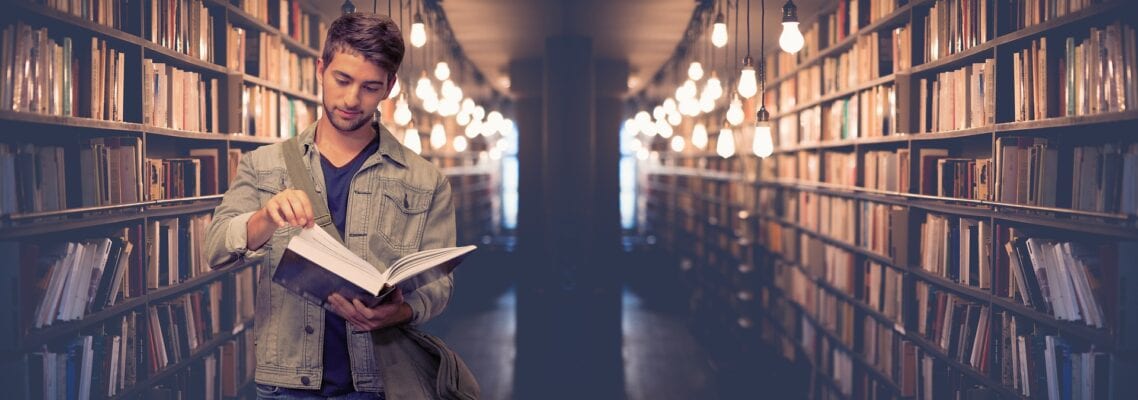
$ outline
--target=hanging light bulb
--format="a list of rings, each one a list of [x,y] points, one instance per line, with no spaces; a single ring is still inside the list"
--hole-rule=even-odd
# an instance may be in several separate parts
[[[717,76],[716,72],[712,71],[710,76],[704,87],[704,93],[711,96],[713,100],[717,100],[721,98],[723,94],[723,90],[721,82]]]
[[[503,115],[498,111],[495,110],[490,112],[487,116],[487,121],[484,127],[488,132],[486,133],[501,132],[502,128],[502,124],[504,121]]]
[[[417,48],[420,48],[424,46],[427,40],[427,35],[425,30],[425,26],[421,14],[417,11],[414,17],[414,21],[412,26],[410,39],[413,46]]]
[[[765,107],[761,107],[757,114],[757,120],[754,131],[754,135],[752,143],[752,150],[755,155],[762,158],[770,156],[773,152],[773,143],[769,118],[769,114]]]
[[[476,137],[482,133],[482,127],[483,121],[475,119],[470,122],[465,128],[464,133],[465,136],[472,139]]]
[[[434,93],[434,89],[431,83],[430,79],[427,75],[425,71],[422,71],[420,77],[417,82],[415,90],[415,95],[420,98],[424,98],[431,97]]]
[[[683,91],[683,97],[677,96],[677,100],[690,99],[695,99],[697,95],[698,90],[694,81],[689,79],[680,87]]]
[[[424,110],[430,113],[434,113],[438,111],[439,104],[439,100],[433,91],[430,93],[428,95],[419,99],[422,101],[422,106]]]
[[[688,73],[689,79],[693,81],[697,81],[703,77],[704,71],[700,62],[698,61],[693,61],[689,66]]]
[[[482,121],[485,116],[485,111],[483,107],[481,106],[476,106],[472,112],[471,116],[472,116],[473,121]]]
[[[630,141],[629,147],[632,152],[637,152],[644,146],[639,138],[635,138]]]
[[[421,140],[418,131],[413,124],[408,127],[405,133],[403,142],[404,146],[413,151],[417,154],[421,154],[422,150]]]
[[[712,44],[717,48],[722,48],[728,43],[728,32],[723,13],[721,11],[716,15],[711,38]]]
[[[789,53],[796,53],[801,50],[804,44],[804,38],[799,29],[799,23],[797,15],[797,9],[792,0],[788,0],[783,9],[783,19],[782,17],[783,30],[780,36],[779,41],[781,49]]]
[[[472,118],[470,112],[466,112],[461,110],[456,116],[456,121],[459,125],[464,127],[470,123]]]
[[[622,131],[624,135],[633,136],[637,135],[639,133],[639,129],[636,121],[632,118],[627,118],[622,125]]]
[[[655,125],[657,133],[663,138],[667,139],[671,138],[674,132],[672,126],[663,120],[658,120]]]
[[[723,158],[728,158],[734,155],[735,151],[735,146],[733,133],[730,127],[725,124],[721,129],[717,141],[717,146],[716,151],[719,156]]]
[[[438,112],[441,116],[448,117],[456,115],[459,111],[460,104],[452,99],[444,99],[439,102],[438,107]]]
[[[444,99],[453,100],[458,106],[458,102],[463,98],[463,93],[461,88],[454,84],[451,80],[448,79],[443,81],[442,85],[440,90]]]
[[[738,94],[744,98],[751,98],[758,92],[757,83],[756,72],[754,67],[752,58],[749,56],[744,59],[744,65],[742,69],[739,82],[737,88]]]
[[[445,129],[441,123],[437,122],[433,126],[431,131],[429,140],[430,144],[433,149],[437,150],[445,146],[446,142],[446,134]]]
[[[467,140],[465,136],[457,135],[453,140],[452,144],[455,151],[460,153],[465,151],[467,148]]]
[[[649,125],[651,125],[651,116],[645,111],[640,111],[635,115],[634,120],[637,122],[639,131],[643,132],[647,131]]]
[[[699,101],[700,107],[700,111],[706,113],[713,111],[715,107],[715,99],[705,90],[701,96]]]
[[[662,105],[665,112],[670,113],[674,113],[678,111],[677,103],[674,98],[668,97],[670,98],[665,99]]]
[[[674,136],[671,140],[671,148],[674,152],[679,153],[683,152],[685,146],[685,142],[682,136]]]
[[[701,106],[698,100],[693,97],[683,99],[680,103],[680,112],[684,115],[692,117],[697,116],[701,110]]]
[[[682,122],[682,116],[677,110],[676,112],[668,113],[666,119],[669,124],[673,126],[679,126]]]
[[[733,126],[737,126],[743,122],[744,116],[742,108],[742,104],[737,94],[734,94],[732,98],[729,108],[726,113],[726,118],[728,123]]]
[[[451,71],[450,71],[448,63],[445,61],[439,61],[436,65],[434,70],[434,74],[437,80],[444,81],[449,79]]]
[[[701,122],[697,122],[693,128],[691,141],[693,146],[700,150],[705,150],[708,140],[707,130],[705,125]]]
[[[476,105],[474,101],[468,97],[462,100],[461,111],[465,113],[469,113],[473,111]]]
[[[663,106],[658,105],[653,108],[653,110],[652,115],[655,120],[661,120],[665,119],[667,114],[666,113]]]
[[[389,93],[388,98],[394,98],[398,96],[401,92],[401,88],[400,81],[399,79],[395,79],[395,81],[393,85],[392,86],[391,92]]]
[[[396,123],[401,126],[405,126],[411,121],[412,115],[408,104],[405,96],[401,96],[397,102],[395,111],[393,116]]]

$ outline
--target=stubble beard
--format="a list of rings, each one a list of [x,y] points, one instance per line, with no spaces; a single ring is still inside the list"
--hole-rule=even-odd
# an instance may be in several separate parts
[[[371,117],[366,113],[360,113],[360,116],[354,120],[347,120],[343,119],[338,115],[325,103],[323,103],[325,114],[328,118],[330,123],[338,130],[342,132],[352,132],[362,127],[368,123]]]

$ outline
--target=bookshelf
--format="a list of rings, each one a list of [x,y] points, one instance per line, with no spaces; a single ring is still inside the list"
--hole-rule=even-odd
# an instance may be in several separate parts
[[[760,160],[748,154],[726,159],[692,150],[682,153],[663,152],[643,163],[641,226],[663,252],[675,257],[683,274],[699,273],[712,278],[689,280],[693,304],[707,303],[706,293],[754,292],[741,308],[736,300],[694,308],[712,314],[709,323],[725,335],[763,342],[792,362],[803,361],[812,369],[812,398],[947,398],[954,395],[987,398],[1046,398],[1050,391],[1101,398],[1130,398],[1136,395],[1131,324],[1135,317],[1131,263],[1138,241],[1138,212],[1121,192],[1133,191],[1132,149],[1138,118],[1131,104],[1135,81],[1106,73],[1073,80],[1068,60],[1093,72],[1097,64],[1079,58],[1078,46],[1092,46],[1121,71],[1132,71],[1133,18],[1138,12],[1133,2],[1104,0],[1082,2],[950,0],[840,1],[824,6],[815,24],[804,29],[808,43],[797,57],[779,52],[768,57],[768,69],[779,73],[767,83],[775,146],[773,156]],[[890,53],[879,58],[877,74],[847,83],[828,83],[838,72],[872,67],[850,64],[871,36]],[[1013,280],[1040,265],[1039,269],[1064,265],[1048,275],[1056,303],[1032,304],[1028,294],[1039,282]],[[867,113],[861,96],[882,88],[893,91],[891,100]],[[947,227],[943,236],[930,236],[923,227],[934,220]],[[960,45],[932,50],[931,37],[938,35]],[[1043,7],[1060,3],[1082,6],[1063,13]],[[1019,10],[1038,5],[1035,21]],[[889,10],[870,20],[871,5]],[[842,107],[842,119],[828,120],[834,107]],[[1038,259],[1012,260],[1033,250]],[[748,270],[749,280],[733,276],[739,270]],[[882,304],[889,298],[902,300],[886,309]],[[846,35],[833,34],[844,19]],[[1078,290],[1082,278],[1095,283]],[[1051,253],[1066,261],[1048,261]],[[1021,142],[1025,157],[1016,157]]]
[[[315,84],[315,62],[328,19],[304,1],[189,0],[176,2],[178,13],[166,8],[174,2],[99,0],[97,16],[83,15],[93,9],[68,10],[68,2],[16,1],[1,19],[4,73],[14,76],[3,84],[7,100],[0,111],[0,124],[8,133],[0,142],[0,159],[3,163],[3,210],[0,214],[0,245],[12,259],[2,268],[6,290],[16,302],[3,304],[4,329],[0,359],[8,373],[4,380],[13,398],[36,398],[88,390],[92,397],[126,399],[177,396],[192,398],[253,398],[252,308],[258,265],[214,271],[205,266],[195,247],[242,153],[296,134],[305,126],[288,126],[298,107],[314,119],[320,95]],[[261,62],[266,71],[230,68],[230,58],[239,54],[225,39],[236,28],[280,47],[247,42],[240,57]],[[90,291],[80,286],[47,287],[54,277],[80,277],[79,270],[57,267],[72,254],[91,279]],[[242,105],[243,88],[266,92],[264,104],[277,104],[263,115]],[[64,318],[40,303],[54,296],[71,312]],[[270,129],[249,130],[246,121],[256,120]],[[27,63],[40,69],[20,70],[17,63]],[[280,113],[286,103],[294,107],[293,113]],[[148,183],[153,178],[162,183],[157,189]],[[49,165],[59,179],[42,169]]]

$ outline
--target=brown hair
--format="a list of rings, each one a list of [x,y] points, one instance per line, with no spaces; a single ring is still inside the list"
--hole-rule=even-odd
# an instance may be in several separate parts
[[[338,52],[357,54],[391,74],[396,74],[404,55],[405,47],[400,29],[389,17],[381,15],[365,13],[348,13],[340,17],[333,22],[328,31],[321,58],[326,66],[331,62],[334,54]]]

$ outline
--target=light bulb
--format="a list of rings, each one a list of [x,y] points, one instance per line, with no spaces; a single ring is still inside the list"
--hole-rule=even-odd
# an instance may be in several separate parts
[[[504,121],[503,115],[498,111],[495,110],[490,112],[487,116],[487,127],[493,132],[497,131],[501,131],[503,121]]]
[[[779,44],[781,49],[789,53],[796,53],[801,50],[804,44],[804,38],[798,27],[799,23],[797,22],[783,22],[783,30],[779,38]]]
[[[718,138],[716,151],[719,156],[723,158],[728,158],[734,155],[735,151],[735,144],[732,130],[727,126],[723,126],[720,131]]]
[[[704,71],[700,62],[694,60],[689,66],[688,73],[689,79],[693,81],[697,81],[703,77]]]
[[[453,147],[456,152],[464,152],[467,148],[467,139],[463,136],[459,135],[454,138],[452,143]]]
[[[458,103],[452,99],[444,99],[439,102],[438,109],[438,113],[442,116],[446,117],[453,116],[458,113],[459,109],[459,103]]]
[[[646,126],[651,123],[651,116],[645,111],[639,111],[634,118],[637,123],[639,127],[639,130],[644,131],[646,130]]]
[[[422,106],[424,110],[430,113],[434,113],[438,111],[439,107],[439,99],[435,96],[431,96],[422,99]]]
[[[441,61],[436,64],[436,66],[434,70],[434,74],[437,80],[444,81],[449,79],[451,71],[450,71],[448,63],[444,61]]]
[[[637,152],[637,158],[643,161],[647,160],[649,157],[649,151],[645,148],[640,148]]]
[[[752,143],[752,150],[756,156],[763,158],[770,156],[773,152],[773,143],[770,122],[768,121],[759,121],[755,126],[753,142]]]
[[[671,138],[674,132],[672,126],[663,120],[660,120],[655,123],[657,133],[663,138],[666,139]]]
[[[677,110],[676,112],[668,113],[665,119],[673,126],[679,126],[682,122],[682,116]]]
[[[446,134],[445,129],[441,123],[436,122],[433,126],[431,131],[429,140],[432,148],[437,150],[445,146],[446,142]]]
[[[698,90],[694,81],[689,79],[680,87],[683,91],[683,97],[676,96],[678,100],[689,99],[695,99],[697,95]]]
[[[728,42],[728,32],[727,25],[724,21],[723,13],[719,13],[716,17],[711,38],[712,44],[717,48],[723,48]]]
[[[729,108],[726,113],[726,118],[729,124],[736,126],[742,123],[744,118],[741,101],[736,94],[732,99]]]
[[[738,94],[744,98],[752,98],[757,92],[757,85],[756,72],[749,56],[745,60],[745,64],[742,69],[737,89]]]
[[[440,90],[444,99],[453,100],[457,106],[459,102],[463,98],[463,94],[461,89],[450,80],[448,79],[443,81],[442,85]]]
[[[696,123],[693,129],[692,134],[691,142],[696,148],[700,150],[705,150],[708,140],[707,130],[705,125],[701,122],[700,123]]]
[[[781,49],[789,53],[796,53],[801,50],[804,44],[804,40],[803,36],[799,30],[799,21],[797,15],[797,9],[792,0],[788,0],[782,10],[782,18],[783,30],[779,38],[779,42]]]
[[[715,107],[715,99],[705,90],[701,96],[699,101],[700,105],[700,111],[707,113],[713,111]]]
[[[421,142],[418,131],[413,125],[406,130],[403,142],[404,146],[413,151],[417,154],[421,154],[422,150]]]
[[[505,118],[502,123],[501,132],[503,136],[512,136],[516,131],[516,126],[514,121],[509,118]]]
[[[464,126],[468,125],[471,121],[471,113],[467,112],[460,111],[456,117],[456,121],[460,126]]]
[[[401,90],[400,80],[396,79],[388,96],[388,98],[394,98],[398,96],[400,94]]]
[[[684,140],[682,136],[674,136],[671,141],[671,148],[674,152],[679,153],[683,152],[685,145]]]
[[[421,76],[417,82],[415,90],[415,95],[420,98],[424,98],[429,97],[435,92],[429,78],[424,71]]]
[[[704,93],[708,95],[712,96],[713,100],[717,100],[721,98],[723,94],[723,90],[721,82],[717,76],[716,72],[712,71],[711,75],[705,85],[704,89]]]
[[[665,112],[670,113],[674,113],[678,111],[677,103],[674,98],[669,97],[664,101],[662,105]]]
[[[680,112],[684,115],[693,117],[698,115],[701,109],[701,106],[698,100],[694,98],[686,98],[680,102]]]
[[[416,13],[413,25],[412,26],[410,39],[413,46],[420,49],[426,43],[427,39],[425,28],[425,24],[423,22],[420,14]]]
[[[473,120],[465,126],[464,131],[464,135],[469,138],[474,138],[479,134],[481,121]]]
[[[468,97],[462,100],[461,109],[462,113],[469,113],[473,111],[476,105],[474,101]]]
[[[652,115],[655,120],[660,120],[665,119],[667,114],[666,113],[663,106],[658,105],[653,108],[653,110]]]
[[[474,121],[482,121],[485,116],[485,109],[481,106],[476,106],[472,112],[471,116]]]
[[[405,96],[401,96],[397,102],[393,117],[394,117],[394,120],[398,125],[403,126],[407,125],[411,121],[412,115],[410,110]]]
[[[630,141],[629,147],[632,152],[637,152],[644,146],[639,138],[635,138]]]

